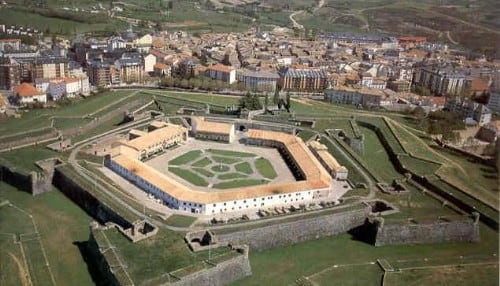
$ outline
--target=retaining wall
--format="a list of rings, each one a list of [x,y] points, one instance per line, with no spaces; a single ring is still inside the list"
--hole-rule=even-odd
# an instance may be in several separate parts
[[[107,222],[112,222],[120,226],[125,229],[127,229],[133,226],[132,222],[128,221],[98,199],[68,176],[56,168],[54,173],[53,184],[64,194],[88,213],[99,222],[103,224]]]
[[[408,244],[438,243],[455,242],[480,242],[479,225],[472,220],[459,220],[461,221],[442,222],[438,222],[426,224],[401,224],[379,225],[377,228],[375,240],[375,246],[397,245]]]
[[[0,162],[0,180],[17,188],[23,191],[36,195],[53,190],[52,189],[52,184],[53,168],[44,169],[44,172],[37,172],[33,171],[29,172],[17,169],[6,162]]]
[[[360,121],[358,124],[365,127],[369,128],[375,132],[389,156],[390,160],[395,167],[397,171],[403,174],[407,173],[411,174],[412,179],[427,189],[433,192],[447,201],[453,204],[462,210],[468,213],[476,212],[480,212],[480,220],[489,226],[495,229],[498,229],[498,223],[495,218],[491,217],[486,213],[476,209],[476,208],[469,203],[454,196],[450,193],[436,186],[432,181],[425,177],[422,177],[408,169],[402,164],[398,157],[405,154],[396,154],[385,137],[382,131],[376,126],[369,123]],[[469,196],[470,200],[474,201],[478,204],[482,204],[489,207],[475,198]],[[466,193],[459,189],[449,184],[445,181],[442,181],[459,192]]]
[[[271,225],[253,229],[224,234],[218,234],[214,230],[219,244],[230,244],[234,245],[245,244],[249,245],[251,250],[261,250],[281,246],[288,245],[300,242],[338,234],[346,232],[353,228],[363,225],[367,216],[370,212],[370,206],[356,210],[346,211],[346,212],[320,216],[281,224]]]
[[[196,285],[211,286],[228,285],[239,279],[252,275],[250,263],[248,257],[248,252],[217,264],[210,268],[202,270],[181,278],[178,282],[162,284],[165,286],[189,286]]]

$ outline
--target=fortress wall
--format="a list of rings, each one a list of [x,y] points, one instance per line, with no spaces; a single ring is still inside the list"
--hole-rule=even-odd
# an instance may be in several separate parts
[[[100,223],[113,222],[125,229],[132,227],[132,222],[128,221],[102,202],[92,194],[77,183],[71,178],[56,168],[54,173],[53,184],[64,194],[88,213]]]
[[[214,231],[220,244],[230,244],[234,245],[245,244],[249,245],[251,250],[261,250],[275,247],[288,245],[300,242],[338,234],[346,232],[353,228],[363,225],[367,216],[370,212],[371,207],[366,207],[361,209],[348,211],[345,212],[321,216],[280,224],[273,225],[226,234],[217,235],[217,231]]]
[[[472,219],[447,222],[437,222],[426,224],[403,224],[379,225],[377,228],[375,240],[375,246],[397,245],[408,244],[438,243],[455,242],[479,242],[480,240],[479,226]]]
[[[217,286],[222,285],[228,285],[239,279],[252,275],[250,263],[248,257],[248,251],[245,250],[244,254],[238,256],[222,262],[218,263],[212,267],[202,270],[181,278],[178,282],[163,284],[165,286],[180,286],[203,285]]]

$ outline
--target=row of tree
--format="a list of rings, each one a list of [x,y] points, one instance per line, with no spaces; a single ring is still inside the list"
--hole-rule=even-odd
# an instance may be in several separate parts
[[[244,109],[251,110],[259,110],[263,108],[262,103],[261,103],[258,95],[254,93],[247,92],[240,100],[239,104],[240,110]],[[277,106],[280,111],[283,107],[289,114],[291,107],[291,97],[289,92],[287,92],[285,97],[281,96],[279,90],[277,89],[274,94],[272,101],[273,105]],[[269,100],[269,94],[266,93],[264,99],[264,107],[265,111],[268,111],[270,103]]]

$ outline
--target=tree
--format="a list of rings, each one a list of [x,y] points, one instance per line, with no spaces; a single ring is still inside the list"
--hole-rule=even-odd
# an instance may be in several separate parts
[[[265,97],[264,106],[265,111],[269,110],[268,109],[269,100],[269,96],[268,93],[265,93]]]
[[[240,100],[239,104],[240,110],[244,109],[251,110],[257,110],[262,109],[262,106],[258,97],[256,94],[252,94],[249,92],[247,92]]]
[[[279,90],[280,89],[276,88],[273,99],[273,104],[277,105],[279,102],[280,97]]]
[[[168,1],[167,8],[168,6],[168,10],[173,10],[173,1]]]
[[[286,99],[284,103],[284,106],[288,113],[290,113],[291,103],[290,92],[287,92],[286,95]]]

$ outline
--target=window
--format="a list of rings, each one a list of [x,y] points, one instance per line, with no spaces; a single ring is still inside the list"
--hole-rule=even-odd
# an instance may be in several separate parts
[[[216,207],[216,204],[213,204],[213,207]]]
[[[224,201],[223,205],[226,206],[226,203]]]

